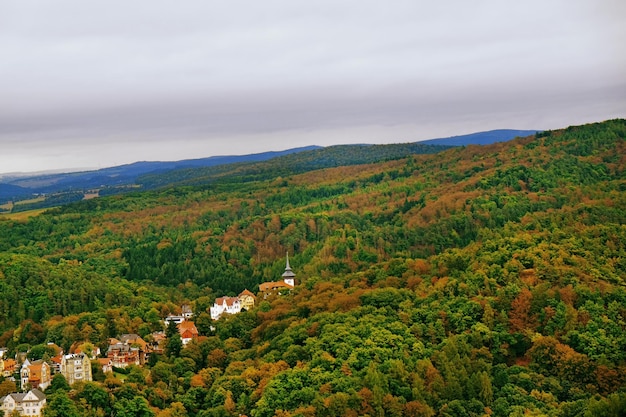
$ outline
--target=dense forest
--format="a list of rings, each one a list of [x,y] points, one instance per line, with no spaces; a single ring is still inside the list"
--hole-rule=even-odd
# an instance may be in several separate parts
[[[162,319],[190,303],[201,336],[183,348],[171,348],[142,367],[131,367],[126,374],[98,374],[95,381],[68,387],[57,381],[48,390],[47,416],[304,416],[623,416],[626,409],[626,119],[559,129],[494,145],[460,147],[373,163],[350,164],[348,153],[333,167],[291,170],[276,161],[232,171],[227,175],[182,174],[177,186],[81,201],[26,217],[0,216],[0,346],[6,346],[9,355],[26,351],[40,354],[48,341],[67,349],[78,340],[106,348],[108,338],[132,332],[145,337],[162,328]],[[259,298],[255,309],[212,321],[207,310],[216,297],[257,290],[260,283],[278,279],[284,270],[287,251],[298,283],[292,293]],[[159,184],[159,177],[145,177],[146,183]]]

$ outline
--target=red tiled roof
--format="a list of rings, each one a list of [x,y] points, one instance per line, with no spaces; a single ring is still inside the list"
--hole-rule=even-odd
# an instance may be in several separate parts
[[[253,293],[246,289],[240,293],[239,296],[239,297],[246,296],[252,296],[253,298],[257,298],[256,297]]]
[[[275,282],[266,282],[259,285],[259,290],[263,292],[265,292],[280,288],[286,288],[290,289],[294,287],[288,284],[283,281],[277,281]]]
[[[191,334],[198,335],[198,332],[196,327],[194,323],[190,321],[184,321],[178,325],[178,330],[181,335],[186,332],[190,332]]]
[[[223,305],[225,302],[227,306],[232,306],[235,302],[239,301],[237,297],[220,297],[216,299],[215,304],[219,305]]]

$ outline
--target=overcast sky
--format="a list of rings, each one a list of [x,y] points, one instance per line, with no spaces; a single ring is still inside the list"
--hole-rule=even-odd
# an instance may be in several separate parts
[[[309,145],[409,142],[500,128],[527,129],[550,129],[626,116],[626,0],[500,0],[450,1],[235,0],[223,1],[199,0],[0,0],[0,173],[65,168],[99,168],[142,160],[175,160],[229,154],[244,154]]]

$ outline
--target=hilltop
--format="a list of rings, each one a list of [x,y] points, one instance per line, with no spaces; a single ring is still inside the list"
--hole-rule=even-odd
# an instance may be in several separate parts
[[[473,144],[486,144],[534,134],[536,131],[506,130],[496,130],[449,138],[437,139],[416,143],[381,145],[340,145],[328,147],[310,146],[255,154],[220,156],[177,161],[141,162],[96,170],[64,173],[48,173],[31,175],[19,174],[0,176],[0,204],[8,202],[19,202],[12,206],[12,212],[58,206],[82,199],[133,191],[208,181],[215,177],[240,176],[242,170],[247,170],[254,179],[259,171],[268,172],[278,165],[287,173],[295,173],[335,166],[360,164],[404,157],[417,153],[434,153],[452,146],[463,146]],[[20,202],[34,196],[41,197],[35,202]]]
[[[353,165],[332,159],[333,166],[307,167],[301,153],[288,156],[294,165],[275,159],[253,166],[237,166],[225,173],[187,170],[168,186],[72,203],[21,221],[0,218],[0,343],[15,352],[50,341],[65,347],[80,339],[106,348],[108,337],[134,332],[146,337],[183,304],[192,305],[200,337],[179,352],[167,352],[129,373],[125,383],[111,375],[96,385],[103,401],[93,398],[95,387],[79,386],[65,396],[84,414],[143,403],[155,415],[344,416],[371,415],[421,416],[606,415],[626,407],[626,119],[543,132],[506,142],[441,149],[437,152],[384,158]],[[207,310],[218,296],[235,296],[246,289],[256,293],[263,282],[276,280],[283,273],[285,252],[299,282],[290,294],[260,297],[252,310],[212,321]],[[305,165],[299,173],[289,167]]]

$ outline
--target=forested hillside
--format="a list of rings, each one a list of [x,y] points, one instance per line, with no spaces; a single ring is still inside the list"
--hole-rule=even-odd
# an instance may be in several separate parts
[[[88,341],[105,349],[108,339],[122,333],[139,333],[143,338],[162,328],[161,320],[187,302],[193,307],[201,337],[182,349],[171,349],[122,377],[100,375],[97,382],[50,390],[48,413],[63,407],[65,415],[94,416],[288,416],[619,416],[626,408],[626,120],[612,120],[485,146],[470,146],[386,161],[296,172],[274,164],[263,164],[224,178],[192,174],[177,187],[81,201],[19,221],[0,216],[0,342],[11,354],[53,342],[67,349],[74,341]],[[212,322],[207,310],[217,296],[235,295],[245,289],[256,292],[260,283],[278,279],[284,270],[287,251],[298,283],[292,293],[258,300],[255,309]]]

